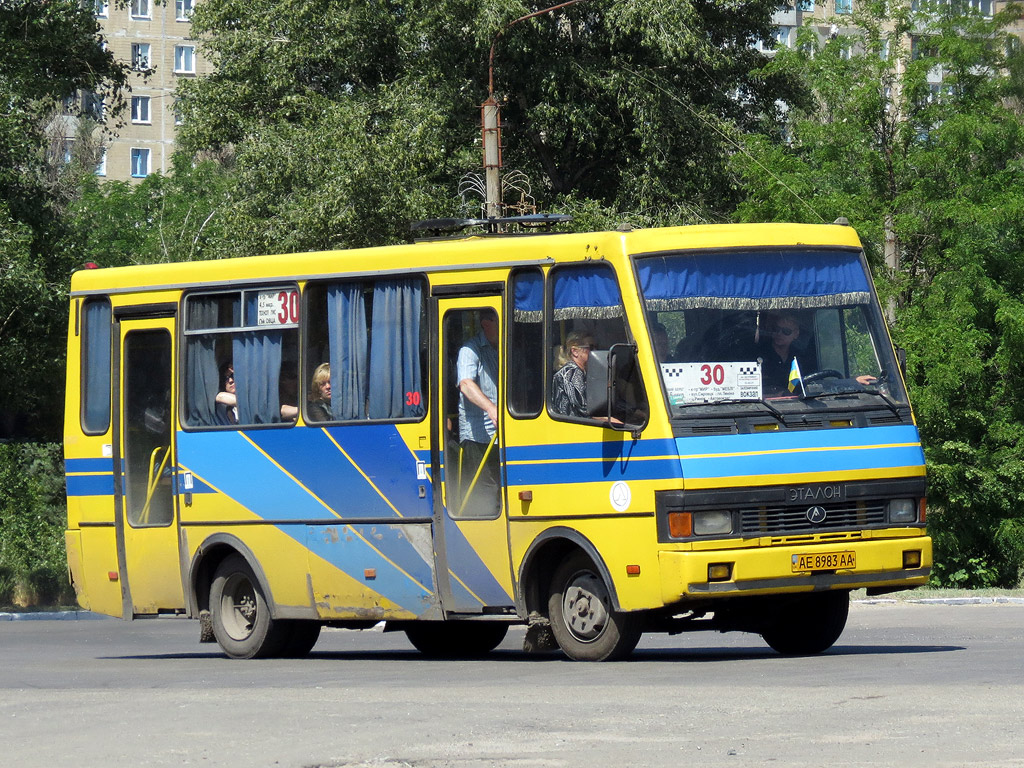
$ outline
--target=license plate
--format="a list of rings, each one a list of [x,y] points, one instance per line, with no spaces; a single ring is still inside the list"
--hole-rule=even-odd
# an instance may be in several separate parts
[[[797,572],[826,570],[851,569],[856,568],[856,553],[852,551],[842,551],[840,552],[822,552],[794,554],[792,558],[792,571]]]

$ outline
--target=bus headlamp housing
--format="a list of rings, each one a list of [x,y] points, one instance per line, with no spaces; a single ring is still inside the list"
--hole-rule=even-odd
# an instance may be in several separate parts
[[[897,523],[904,524],[917,522],[918,516],[918,506],[914,499],[894,499],[889,502],[888,507],[888,521],[891,523]]]
[[[693,534],[696,536],[723,535],[732,533],[733,529],[732,514],[726,510],[710,510],[706,511],[696,511],[692,513]]]

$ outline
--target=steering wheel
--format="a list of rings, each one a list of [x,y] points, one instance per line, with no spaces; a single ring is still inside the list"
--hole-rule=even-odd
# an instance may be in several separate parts
[[[816,371],[803,377],[804,384],[811,383],[822,379],[831,378],[844,378],[842,373],[833,369],[821,369],[823,370]]]

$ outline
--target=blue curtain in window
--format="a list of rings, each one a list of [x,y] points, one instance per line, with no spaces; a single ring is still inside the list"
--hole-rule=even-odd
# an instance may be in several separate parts
[[[517,273],[514,279],[514,320],[518,322],[541,322],[543,305],[543,282],[541,273],[531,272]]]
[[[369,378],[373,383],[369,395],[369,419],[413,418],[424,414],[420,364],[420,335],[422,282],[415,279],[379,280],[375,286],[373,297]]]
[[[233,340],[233,361],[238,409],[239,424],[257,424],[276,423],[281,421],[280,410],[279,381],[282,357],[283,330],[238,333]]]
[[[584,318],[589,319],[604,319],[622,317],[621,297],[613,270],[609,267],[602,265],[580,265],[560,269],[555,273],[554,286],[554,320],[560,320]]]
[[[90,432],[106,432],[110,419],[111,387],[111,308],[108,301],[94,301],[86,302],[84,309],[84,342],[85,388],[83,410],[83,421],[85,429]]]
[[[328,324],[332,395],[331,402],[332,418],[339,420],[364,419],[368,389],[366,309],[362,283],[341,283],[329,287],[327,294]]]
[[[185,423],[195,426],[208,426],[216,424],[215,411],[215,399],[219,389],[219,375],[215,352],[215,340],[213,335],[193,335],[186,338],[185,387]],[[187,302],[186,328],[216,328],[218,313],[216,301],[211,298],[192,297]]]
[[[870,298],[870,283],[856,251],[763,251],[749,253],[680,255],[646,258],[638,261],[639,281],[647,307],[652,310],[674,310],[701,307],[748,310],[768,310],[780,308],[814,308],[866,303]]]

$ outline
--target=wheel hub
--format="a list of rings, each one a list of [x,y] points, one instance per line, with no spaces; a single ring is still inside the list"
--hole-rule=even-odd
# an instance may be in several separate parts
[[[608,624],[609,615],[608,608],[608,594],[601,579],[592,573],[584,572],[575,576],[564,593],[563,604],[563,614],[567,628],[574,637],[581,642],[593,642],[603,634]]]

